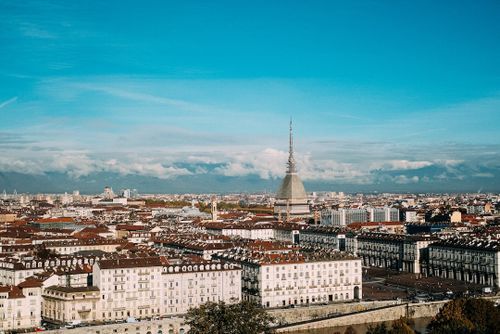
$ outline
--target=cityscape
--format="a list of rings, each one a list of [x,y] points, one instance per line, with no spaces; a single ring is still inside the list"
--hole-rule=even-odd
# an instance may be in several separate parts
[[[286,1],[245,3],[187,1],[183,4],[168,1],[71,3],[59,0],[18,2],[0,0],[0,321],[0,334],[43,332],[55,334],[251,334],[266,333],[333,334],[495,334],[500,326],[500,63],[500,4],[494,1],[406,4],[389,2]]]

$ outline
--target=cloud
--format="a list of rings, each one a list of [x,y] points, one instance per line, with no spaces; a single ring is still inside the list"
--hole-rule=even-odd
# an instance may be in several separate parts
[[[128,90],[97,83],[90,84],[76,84],[75,87],[87,90],[101,92],[116,97],[134,101],[170,106],[178,108],[183,110],[195,112],[202,112],[207,111],[208,107],[187,101],[183,100],[139,92],[134,90]]]
[[[411,170],[418,169],[434,165],[434,162],[428,161],[421,161],[399,160],[390,160],[385,162],[373,163],[372,166],[373,169],[390,170],[388,171],[397,170]]]
[[[13,97],[5,101],[1,102],[0,103],[0,109],[5,107],[10,104],[16,101],[17,101],[18,97],[16,96],[17,97]]]
[[[474,177],[487,178],[493,178],[495,177],[493,173],[476,173],[471,175]]]
[[[74,178],[78,178],[92,174],[92,173],[105,172],[117,173],[121,175],[131,175],[152,176],[162,179],[166,179],[183,175],[189,175],[193,174],[187,168],[180,168],[166,162],[156,159],[141,157],[123,157],[120,159],[104,159],[93,156],[85,152],[53,152],[49,154],[49,152],[35,154],[29,159],[21,159],[12,157],[0,156],[0,171],[7,172],[15,172],[38,175],[50,172],[54,172],[65,173]]]
[[[420,178],[417,176],[407,177],[409,176],[403,175],[399,175],[395,177],[394,176],[393,181],[398,184],[403,184],[418,183]]]
[[[23,23],[19,23],[19,29],[22,35],[26,37],[40,39],[56,39],[58,36],[44,29],[38,25],[28,22],[21,22]]]
[[[214,172],[227,176],[242,176],[254,174],[259,176],[260,178],[265,179],[275,178],[283,175],[285,168],[285,166],[289,153],[270,148],[267,148],[262,151],[256,152],[244,152],[228,158],[231,160],[224,165],[224,166],[216,168]]]

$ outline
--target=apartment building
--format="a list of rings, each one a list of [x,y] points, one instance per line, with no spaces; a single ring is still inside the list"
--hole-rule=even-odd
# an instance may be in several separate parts
[[[218,255],[220,258],[238,263],[242,266],[242,287],[244,300],[253,300],[265,307],[282,307],[290,305],[303,305],[360,299],[362,295],[361,266],[361,260],[345,253],[335,252],[327,250],[306,253],[297,251],[280,254],[272,254],[260,252],[250,252],[241,248]]]
[[[439,241],[429,246],[429,259],[423,264],[427,275],[455,279],[478,284],[482,284],[494,287],[500,287],[500,242],[497,240],[486,240],[481,238],[459,237]]]
[[[39,283],[30,281],[20,285],[10,285],[0,286],[0,332],[16,331],[35,328],[39,326],[41,321],[41,286]]]
[[[301,245],[313,245],[343,251],[346,249],[345,238],[347,231],[344,229],[338,227],[328,226],[309,226],[309,227],[300,232],[300,241]]]
[[[99,238],[97,239],[86,239],[71,241],[60,241],[44,242],[44,245],[47,249],[52,250],[59,254],[63,254],[67,255],[79,252],[86,251],[93,251],[97,250],[109,253],[116,252],[118,248],[124,246],[128,242],[124,240],[112,239],[105,239]]]
[[[363,233],[359,234],[353,233],[348,233],[346,240],[346,250],[351,253],[361,258],[364,266],[370,266],[381,267],[413,273],[421,273],[421,261],[426,261],[429,255],[428,251],[428,247],[432,242],[436,242],[437,238],[432,237],[403,235],[383,233]]]
[[[58,323],[74,323],[95,321],[97,319],[98,305],[100,298],[100,293],[98,288],[93,286],[82,286],[78,287],[60,286],[51,286],[44,289],[42,296],[43,297],[42,308],[42,317],[46,320]]]
[[[352,223],[359,222],[364,222],[368,221],[368,213],[366,209],[341,209],[337,210],[329,209],[325,209],[321,211],[321,225],[344,226]]]
[[[23,258],[12,257],[8,257],[0,259],[0,284],[7,285],[17,285],[24,281],[27,278],[36,274],[41,273],[49,269],[52,270],[63,270],[68,273],[80,266],[87,265],[93,265],[99,258],[98,256],[91,255],[87,256],[63,256],[46,259],[35,258],[31,256],[21,257]]]
[[[399,213],[399,209],[395,208],[384,207],[382,208],[369,208],[367,209],[369,216],[369,221],[374,222],[393,222],[398,221],[400,220]]]
[[[94,266],[94,285],[100,290],[100,299],[97,318],[103,320],[120,320],[128,317],[141,318],[180,314],[186,313],[189,308],[198,306],[208,301],[220,301],[231,302],[241,300],[241,269],[233,264],[209,261],[205,261],[197,257],[192,257],[187,260],[169,259],[159,256],[152,257],[103,260]]]

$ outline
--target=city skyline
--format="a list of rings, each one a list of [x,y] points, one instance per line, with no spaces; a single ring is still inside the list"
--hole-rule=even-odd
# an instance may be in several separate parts
[[[286,171],[288,119],[294,117],[297,169],[308,190],[399,192],[500,191],[500,79],[498,61],[500,54],[500,5],[494,1],[456,3],[451,2],[408,4],[365,1],[350,5],[337,2],[254,2],[250,4],[187,2],[177,4],[151,1],[150,5],[115,2],[66,3],[61,1],[29,1],[21,3],[1,1],[0,12],[0,191],[39,192],[98,191],[108,184],[116,188],[135,188],[145,192],[188,192],[275,191]]]

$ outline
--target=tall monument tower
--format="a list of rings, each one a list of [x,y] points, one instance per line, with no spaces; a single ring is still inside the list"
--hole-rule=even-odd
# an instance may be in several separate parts
[[[278,215],[286,214],[288,221],[291,217],[298,216],[310,216],[310,211],[307,199],[307,195],[302,182],[297,173],[296,162],[294,157],[293,136],[292,122],[290,119],[289,140],[289,155],[286,174],[276,195],[276,200],[274,208],[274,213]]]
[[[211,208],[212,222],[216,222],[218,218],[217,201],[216,197],[214,195],[211,200]]]

